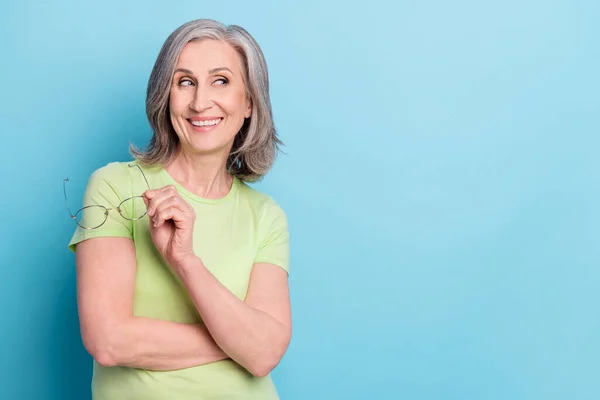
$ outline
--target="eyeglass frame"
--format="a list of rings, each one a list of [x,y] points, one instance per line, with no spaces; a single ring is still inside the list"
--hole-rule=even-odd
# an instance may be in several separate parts
[[[117,207],[113,208],[108,208],[105,206],[98,204],[93,204],[81,207],[75,214],[72,213],[68,204],[66,189],[66,182],[70,182],[68,177],[63,180],[63,188],[66,206],[70,216],[76,223],[79,227],[86,230],[90,230],[97,229],[106,223],[108,219],[109,212],[116,209],[121,217],[125,219],[130,221],[134,221],[138,220],[142,218],[147,214],[147,209],[140,217],[134,218],[129,218],[122,214],[121,205],[127,201],[137,198],[143,198],[143,196],[133,196],[128,198],[121,201]],[[77,215],[84,210],[93,207],[100,207],[104,209],[104,221],[99,225],[91,228],[85,227],[79,224],[77,220]],[[150,186],[146,177],[141,167],[137,164],[128,164],[128,167],[137,167],[140,171],[149,190]]]

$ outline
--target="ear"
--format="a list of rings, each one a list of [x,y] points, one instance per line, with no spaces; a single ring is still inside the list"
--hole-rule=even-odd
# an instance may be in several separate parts
[[[245,114],[245,118],[249,118],[251,116],[252,112],[252,102],[248,97],[246,98],[247,106],[244,116]]]

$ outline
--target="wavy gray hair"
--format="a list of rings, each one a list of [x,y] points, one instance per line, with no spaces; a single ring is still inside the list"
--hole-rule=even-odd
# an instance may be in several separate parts
[[[273,120],[269,91],[268,69],[261,49],[253,37],[242,27],[235,25],[227,26],[211,19],[199,19],[188,22],[176,29],[167,39],[161,49],[150,76],[147,89],[146,113],[153,132],[152,137],[144,152],[130,145],[131,154],[143,165],[167,165],[175,155],[178,148],[179,140],[175,132],[170,119],[169,103],[171,82],[179,55],[188,42],[209,39],[224,41],[233,47],[240,56],[247,94],[252,106],[251,118],[246,119],[235,139],[227,161],[227,169],[232,175],[249,182],[260,180],[271,168],[282,143],[277,134]]]

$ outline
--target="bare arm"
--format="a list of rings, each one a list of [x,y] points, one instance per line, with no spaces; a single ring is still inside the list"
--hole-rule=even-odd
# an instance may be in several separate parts
[[[291,316],[288,277],[287,272],[277,265],[266,263],[255,263],[252,268],[247,296],[244,300],[240,300],[215,278],[194,251],[193,233],[196,219],[195,211],[179,194],[173,184],[161,188],[145,191],[144,196],[150,221],[150,231],[153,242],[160,253],[177,275],[187,290],[211,335],[222,350],[231,358],[255,376],[265,376],[279,363],[289,344],[291,337]],[[287,225],[281,213],[277,213],[267,224],[272,227],[274,236],[268,238],[275,243],[277,238],[283,240],[283,250],[287,245]],[[284,257],[279,261],[285,263]]]
[[[103,237],[85,240],[77,245],[76,257],[77,273],[77,293],[82,337],[85,348],[102,366],[123,366],[156,370],[172,370],[200,365],[228,358],[227,354],[220,349],[204,326],[185,324],[133,316],[133,299],[136,268],[135,253],[133,242],[126,238]]]
[[[241,301],[217,280],[197,257],[193,257],[174,268],[188,291],[216,343],[234,360],[244,367],[255,376],[265,376],[279,363],[289,344],[291,337],[291,314],[287,273],[281,268],[272,264],[262,263],[255,264],[252,270],[248,292],[245,301]]]

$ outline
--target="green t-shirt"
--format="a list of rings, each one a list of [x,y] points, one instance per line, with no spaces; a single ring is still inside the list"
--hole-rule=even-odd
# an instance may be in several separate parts
[[[169,175],[163,167],[142,168],[151,188],[154,189],[173,184],[180,194],[195,209],[194,246],[195,253],[218,280],[240,299],[245,299],[253,264],[259,262],[272,263],[289,272],[289,239],[286,215],[272,198],[255,190],[236,177],[229,193],[221,199],[206,199],[189,192]],[[109,236],[131,238],[135,245],[137,265],[134,298],[134,315],[190,324],[201,323],[201,318],[185,289],[155,248],[148,227],[149,219],[147,215],[136,221],[131,221],[121,217],[115,208],[125,199],[143,194],[147,187],[140,170],[126,162],[113,162],[95,171],[90,177],[84,198],[84,206],[98,204],[110,209],[106,222],[97,229],[85,230],[78,226],[68,246],[74,252],[77,243],[90,238]],[[94,400],[138,400],[258,399],[262,400],[279,399],[271,377],[254,377],[234,361],[228,359],[195,367],[171,371],[158,371],[121,367],[103,367],[94,361],[92,390]],[[122,205],[122,212],[135,216],[139,210],[132,210],[138,203]]]

